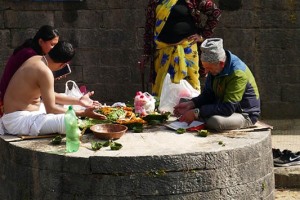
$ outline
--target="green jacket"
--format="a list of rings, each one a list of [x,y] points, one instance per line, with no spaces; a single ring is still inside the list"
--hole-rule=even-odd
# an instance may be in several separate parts
[[[249,116],[253,123],[257,121],[260,115],[260,98],[258,88],[256,84],[255,79],[253,75],[250,70],[243,61],[229,51],[226,51],[227,59],[224,68],[221,73],[215,76],[208,74],[203,92],[199,96],[192,99],[196,107],[200,109],[200,116],[204,118],[208,118],[214,115],[229,116],[236,112],[245,114]]]

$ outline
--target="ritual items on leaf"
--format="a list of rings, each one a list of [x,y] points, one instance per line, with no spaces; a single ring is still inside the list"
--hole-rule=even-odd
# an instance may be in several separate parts
[[[95,112],[97,112],[106,116],[108,120],[110,120],[112,123],[116,123],[124,125],[135,124],[146,124],[146,121],[145,121],[141,118],[135,115],[134,111],[133,113],[133,108],[124,106],[125,107],[115,107],[105,106],[100,108]]]
[[[123,103],[119,102],[115,103],[111,106],[105,106],[107,105],[102,106],[94,111],[95,112],[106,116],[106,119],[104,120],[84,119],[79,121],[79,128],[89,128],[93,125],[97,124],[110,123],[115,123],[127,126],[129,130],[133,130],[135,132],[143,132],[144,125],[158,125],[164,123],[169,117],[171,113],[161,113],[155,112],[155,100],[152,96],[147,93],[138,92],[134,103],[134,107],[130,107]],[[145,99],[149,99],[145,101]],[[138,111],[135,110],[138,109]]]
[[[121,118],[125,118],[126,114],[126,113],[123,107],[118,107],[102,106],[104,107],[100,107],[97,111],[96,109],[96,112],[106,116],[108,120],[112,122],[116,122],[117,120]]]
[[[160,113],[154,112],[152,113],[147,115],[147,116],[141,118],[144,120],[149,124],[156,124],[155,122],[163,123],[167,120],[168,120],[171,114],[170,112]]]

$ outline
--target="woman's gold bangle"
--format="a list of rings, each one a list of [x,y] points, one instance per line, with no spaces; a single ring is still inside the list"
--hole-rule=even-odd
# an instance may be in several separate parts
[[[200,35],[200,42],[202,43],[204,40],[205,39],[201,36],[203,35]]]

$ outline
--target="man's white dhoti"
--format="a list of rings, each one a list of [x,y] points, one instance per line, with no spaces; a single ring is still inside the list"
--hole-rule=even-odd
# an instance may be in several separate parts
[[[0,134],[6,133],[14,135],[20,135],[18,134],[26,135],[30,135],[34,136],[55,133],[65,133],[64,118],[64,114],[47,114],[43,112],[39,111],[32,111],[34,112],[26,111],[17,111],[9,114],[4,114],[0,120],[0,129],[2,125],[2,131],[0,130]]]

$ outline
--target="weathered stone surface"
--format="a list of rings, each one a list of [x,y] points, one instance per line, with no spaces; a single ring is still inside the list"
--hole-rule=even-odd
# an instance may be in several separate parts
[[[71,28],[82,29],[97,29],[102,27],[103,29],[103,14],[104,12],[100,10],[67,10],[65,11],[56,11],[55,14],[55,25],[58,27],[63,27],[67,29]]]
[[[46,21],[54,21],[53,17],[54,17],[52,12],[38,11],[33,12],[31,11],[24,11],[22,12],[12,11],[9,10],[4,13],[5,24],[7,28],[38,28],[46,23],[42,20],[35,20],[38,19],[43,19]]]
[[[300,170],[299,166],[291,166],[287,167],[275,167],[274,171],[275,175],[276,183],[276,188],[299,188],[300,186]]]
[[[118,142],[124,146],[120,151],[111,151],[108,147],[92,152],[90,142],[95,140],[92,134],[84,134],[79,152],[71,153],[65,153],[65,141],[57,146],[49,145],[50,139],[29,140],[23,141],[12,136],[1,136],[0,141],[0,185],[0,199],[18,199],[26,197],[28,199],[141,199],[255,199],[273,199],[274,183],[273,163],[270,136],[270,131],[256,132],[235,132],[219,134],[212,134],[205,138],[199,137],[192,133],[178,134],[163,127],[159,127],[155,129],[147,129],[142,133],[127,132]]]
[[[297,113],[300,109],[300,104],[299,102],[295,103],[291,102],[283,102],[280,104],[279,105],[275,102],[268,102],[270,103],[266,103],[262,104],[262,109],[265,113],[268,117],[269,115],[268,119],[278,119],[277,115],[278,116],[282,116],[279,118],[284,119],[299,119],[298,114],[294,111],[297,111]]]

